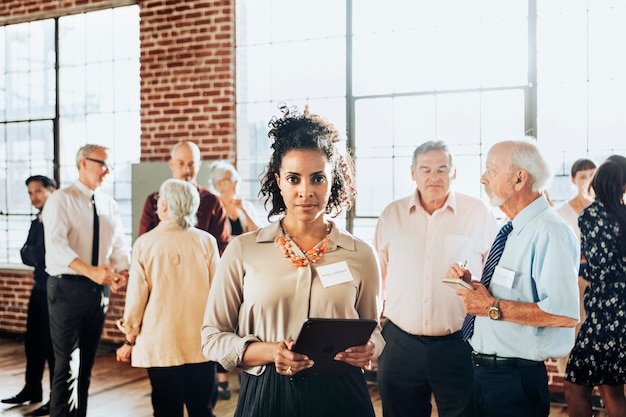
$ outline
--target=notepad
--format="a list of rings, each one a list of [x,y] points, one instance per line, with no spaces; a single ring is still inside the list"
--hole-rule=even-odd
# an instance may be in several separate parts
[[[463,289],[474,290],[474,287],[460,278],[452,278],[444,277],[443,279],[442,277],[442,282],[456,289]]]

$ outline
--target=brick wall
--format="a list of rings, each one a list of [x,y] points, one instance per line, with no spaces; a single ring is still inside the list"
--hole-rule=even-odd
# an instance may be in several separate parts
[[[25,327],[27,311],[28,300],[33,283],[32,272],[28,271],[6,270],[0,272],[0,330],[4,332],[23,332]]]
[[[140,4],[141,78],[141,161],[164,161],[168,159],[171,146],[181,140],[193,140],[200,146],[204,159],[235,158],[235,46],[234,0],[215,1],[203,0],[99,0],[1,0],[0,5],[0,24],[9,24],[132,4]],[[26,312],[33,277],[30,272],[0,270],[0,332],[24,332]],[[123,314],[124,293],[111,296],[108,317],[102,339],[107,342],[118,342],[122,337],[113,322]]]
[[[205,159],[235,159],[235,67],[234,0],[218,1],[154,1],[141,1],[141,99],[142,133],[141,144],[143,161],[161,161],[167,159],[172,145],[181,140],[193,140],[198,143]]]

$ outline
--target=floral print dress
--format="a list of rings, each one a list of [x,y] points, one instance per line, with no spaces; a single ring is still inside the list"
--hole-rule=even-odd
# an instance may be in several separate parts
[[[581,249],[588,262],[588,267],[584,270],[583,276],[589,283],[584,295],[584,304],[587,316],[581,327],[567,365],[565,379],[573,383],[586,386],[626,384],[626,252],[622,248],[621,233],[625,233],[600,201],[596,201],[583,211],[579,218],[579,226],[581,230]]]

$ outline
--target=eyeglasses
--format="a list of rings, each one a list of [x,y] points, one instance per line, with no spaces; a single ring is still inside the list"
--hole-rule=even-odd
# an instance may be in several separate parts
[[[103,171],[110,171],[114,168],[105,161],[88,157],[85,157],[86,160],[99,164],[102,168]]]

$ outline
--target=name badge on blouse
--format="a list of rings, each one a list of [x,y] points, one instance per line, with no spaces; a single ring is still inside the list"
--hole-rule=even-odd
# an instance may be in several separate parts
[[[505,268],[499,267],[501,266],[496,266],[492,279],[492,284],[496,284],[505,288],[511,289],[513,285],[515,275],[515,271],[509,270]]]
[[[324,288],[352,281],[354,279],[346,262],[342,261],[333,264],[316,268],[322,284]]]

